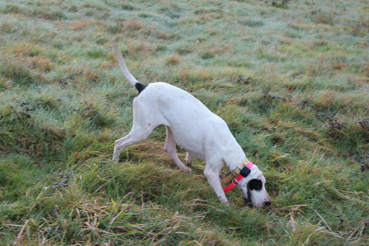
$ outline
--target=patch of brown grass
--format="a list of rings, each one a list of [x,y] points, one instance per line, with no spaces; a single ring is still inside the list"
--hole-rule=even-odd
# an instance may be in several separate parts
[[[315,23],[320,24],[334,25],[335,20],[334,20],[335,18],[333,14],[329,12],[323,11],[319,9],[313,13],[315,14],[314,19]]]
[[[69,24],[69,29],[73,30],[74,31],[85,29],[89,28],[90,26],[90,24],[85,22],[86,21],[78,21],[76,22],[75,22],[70,25]]]
[[[342,62],[337,60],[336,61],[332,61],[331,64],[331,68],[335,70],[342,70],[345,66],[346,65]]]
[[[30,61],[31,66],[34,68],[36,68],[42,72],[48,72],[52,70],[54,66],[50,58],[41,55],[39,56],[33,57],[29,59]]]
[[[153,43],[144,41],[143,40],[137,41],[139,40],[135,40],[129,39],[131,40],[127,41],[127,51],[129,56],[142,56],[146,57],[151,56],[155,53],[157,49],[157,45]]]
[[[325,56],[321,56],[318,61],[313,61],[313,62],[308,64],[307,66],[307,70],[306,71],[307,75],[312,76],[310,77],[319,76],[323,72],[326,60],[326,58]]]
[[[365,64],[365,65],[361,67],[359,71],[365,75],[363,76],[366,76],[368,81],[369,77],[368,79],[369,75],[369,64]]]
[[[178,65],[181,61],[181,56],[177,54],[171,54],[173,55],[168,55],[170,56],[166,57],[165,61],[166,60],[165,62],[166,64],[171,66]]]
[[[352,25],[350,28],[350,31],[352,35],[357,36],[362,36],[366,35],[369,31],[369,19],[362,16],[360,16]]]

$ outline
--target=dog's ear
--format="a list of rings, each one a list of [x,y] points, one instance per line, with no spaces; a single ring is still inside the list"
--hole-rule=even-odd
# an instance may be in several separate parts
[[[256,190],[258,191],[262,189],[262,181],[258,179],[253,179],[249,181],[248,186],[250,190]]]

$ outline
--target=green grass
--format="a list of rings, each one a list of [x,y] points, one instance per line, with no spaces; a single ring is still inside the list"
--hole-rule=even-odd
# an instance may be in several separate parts
[[[338,0],[328,1],[175,1],[18,1],[0,1],[0,245],[351,245],[369,244],[369,158],[364,154],[369,152],[369,43],[368,26],[369,3],[363,0],[349,1]],[[195,159],[192,174],[182,174],[164,151],[165,129],[159,126],[147,140],[123,150],[119,163],[111,163],[114,140],[128,134],[132,123],[132,100],[137,93],[124,78],[119,69],[110,44],[111,37],[116,37],[130,70],[140,82],[165,81],[190,92],[226,121],[249,159],[262,169],[267,179],[267,187],[273,203],[268,209],[254,209],[246,207],[239,191],[232,191],[228,197],[232,207],[223,207],[217,200],[203,175],[204,163]],[[180,159],[186,154],[178,148]]]

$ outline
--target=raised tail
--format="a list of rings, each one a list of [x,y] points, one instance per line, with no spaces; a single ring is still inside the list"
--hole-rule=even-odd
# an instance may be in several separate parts
[[[145,89],[146,85],[139,83],[136,79],[130,72],[128,69],[121,53],[118,45],[115,39],[113,39],[112,42],[115,53],[119,63],[120,68],[124,75],[131,84],[137,89],[139,93]]]

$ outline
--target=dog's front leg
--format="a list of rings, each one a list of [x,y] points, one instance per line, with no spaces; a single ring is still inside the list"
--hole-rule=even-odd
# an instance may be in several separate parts
[[[229,206],[229,203],[222,188],[219,176],[219,173],[223,165],[222,164],[218,165],[211,164],[208,162],[207,161],[206,166],[204,173],[210,185],[213,189],[219,199],[221,203],[227,205],[225,206]],[[220,166],[220,170],[219,168]]]

